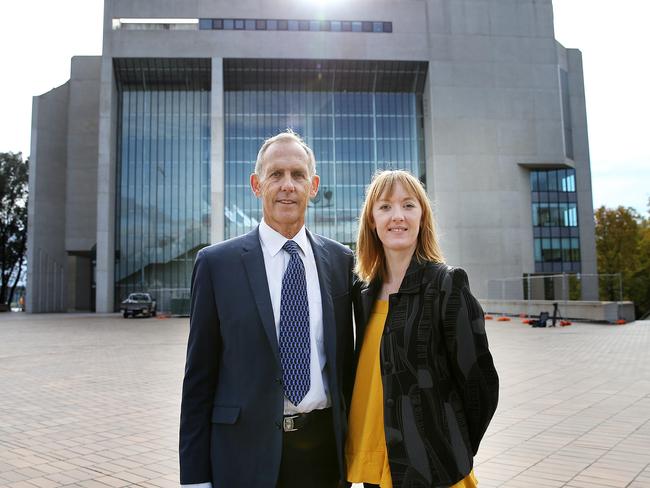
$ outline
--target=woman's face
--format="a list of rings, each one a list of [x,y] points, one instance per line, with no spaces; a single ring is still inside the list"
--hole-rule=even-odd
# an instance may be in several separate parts
[[[395,182],[391,196],[385,193],[373,204],[372,211],[373,223],[379,238],[385,250],[398,251],[409,251],[414,252],[416,247],[422,215],[422,209],[417,199],[406,191],[400,182]]]

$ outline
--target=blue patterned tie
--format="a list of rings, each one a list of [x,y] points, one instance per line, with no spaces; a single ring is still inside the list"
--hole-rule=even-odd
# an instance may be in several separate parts
[[[299,246],[293,241],[289,239],[282,247],[291,256],[282,280],[280,314],[279,337],[279,351],[283,374],[283,382],[285,395],[294,405],[298,405],[310,389],[310,352],[309,329],[309,310],[304,265],[298,253]]]

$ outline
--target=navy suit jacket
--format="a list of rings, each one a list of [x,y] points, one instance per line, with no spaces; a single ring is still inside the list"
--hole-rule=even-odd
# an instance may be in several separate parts
[[[211,481],[214,488],[254,487],[275,487],[281,461],[284,396],[275,324],[258,229],[245,235],[204,248],[198,253],[192,276],[191,317],[182,397],[179,447],[181,485]],[[341,475],[345,479],[343,450],[347,428],[347,407],[353,383],[353,332],[351,302],[353,255],[349,249],[332,240],[307,232],[314,253],[320,285],[327,378],[332,403],[333,427],[336,437]]]

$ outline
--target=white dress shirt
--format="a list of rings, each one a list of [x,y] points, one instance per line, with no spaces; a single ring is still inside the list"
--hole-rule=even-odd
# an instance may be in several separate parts
[[[299,253],[305,268],[309,309],[310,335],[310,389],[300,403],[296,407],[285,396],[284,409],[284,414],[304,413],[329,407],[331,403],[329,392],[324,370],[326,362],[324,343],[322,316],[322,303],[317,270],[312,248],[304,226],[292,239],[301,248]],[[276,335],[279,339],[279,330],[282,278],[289,262],[290,256],[282,247],[288,239],[273,229],[262,220],[259,227],[259,232],[265,264],[266,274],[274,316],[274,321],[276,328]]]
[[[284,414],[289,415],[297,413],[304,413],[332,406],[325,372],[326,358],[325,354],[322,315],[322,303],[317,270],[312,248],[304,226],[292,239],[301,248],[299,253],[305,268],[309,307],[310,335],[310,389],[300,403],[296,407],[285,396],[284,403]],[[276,231],[263,221],[259,224],[259,233],[276,329],[276,337],[279,337],[279,329],[282,280],[291,255],[281,248],[288,239]],[[211,482],[197,484],[181,485],[183,488],[212,488]]]

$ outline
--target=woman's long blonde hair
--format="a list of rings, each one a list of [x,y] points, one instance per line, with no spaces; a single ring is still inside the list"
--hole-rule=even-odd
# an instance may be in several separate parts
[[[360,279],[368,284],[378,278],[384,279],[386,270],[385,255],[382,244],[373,225],[372,208],[383,195],[390,196],[396,183],[400,183],[405,190],[417,200],[422,210],[422,215],[415,253],[417,260],[421,262],[428,261],[443,263],[444,259],[436,237],[434,225],[433,213],[430,201],[420,181],[408,172],[403,170],[387,170],[376,173],[366,191],[366,195],[360,217],[356,251],[357,257],[355,270]]]

